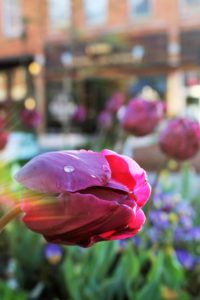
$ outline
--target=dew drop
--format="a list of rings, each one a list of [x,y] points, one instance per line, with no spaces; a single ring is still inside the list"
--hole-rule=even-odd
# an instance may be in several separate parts
[[[91,177],[96,179],[97,177],[95,175],[91,175]]]
[[[70,173],[74,171],[76,169],[72,166],[64,166],[64,170],[66,173]]]

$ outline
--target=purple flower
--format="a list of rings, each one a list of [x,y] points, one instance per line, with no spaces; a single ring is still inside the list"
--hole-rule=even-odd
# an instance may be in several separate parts
[[[179,218],[179,222],[182,227],[183,228],[188,229],[186,228],[191,228],[193,224],[193,221],[190,217],[186,216],[180,216]]]
[[[61,262],[63,255],[63,248],[57,244],[47,243],[44,247],[44,253],[45,257],[50,264],[55,265],[59,264]]]
[[[200,146],[200,126],[198,122],[185,118],[177,118],[170,121],[167,126],[162,132],[160,136],[159,144],[162,151],[169,156],[177,160],[185,160],[191,158],[196,155],[199,150]]]
[[[88,247],[99,241],[121,239],[134,236],[143,226],[145,219],[144,214],[141,208],[149,198],[150,192],[150,187],[147,181],[146,174],[142,168],[132,159],[109,150],[104,150],[99,153],[91,151],[81,150],[79,151],[65,151],[45,153],[33,159],[22,168],[16,175],[16,179],[27,188],[32,190],[37,193],[32,193],[30,197],[26,196],[21,205],[21,209],[25,213],[23,220],[30,229],[43,235],[48,242],[59,244],[76,245]]]
[[[150,213],[150,219],[154,226],[155,226],[162,230],[165,230],[170,226],[169,217],[167,213],[163,211],[159,211],[153,210]]]
[[[123,104],[125,100],[125,98],[123,94],[119,92],[117,92],[113,94],[108,101],[106,105],[106,110],[112,113],[117,113],[117,112]]]
[[[200,242],[200,226],[196,226],[198,227],[194,227],[188,230],[188,238],[191,242],[192,241]]]
[[[186,233],[184,229],[180,227],[176,227],[178,228],[175,228],[173,236],[174,236],[174,240],[175,244],[177,242],[186,241]]]
[[[98,123],[100,128],[107,129],[107,130],[111,128],[113,123],[113,117],[111,113],[109,111],[105,110],[101,112],[98,117]]]
[[[133,244],[137,247],[139,247],[141,244],[141,238],[139,236],[135,236],[132,238]]]
[[[153,132],[156,127],[161,120],[163,116],[164,112],[164,106],[162,102],[160,101],[150,101],[138,98],[135,98],[130,100],[121,119],[121,124],[123,129],[128,132],[136,136],[144,136]]]
[[[87,116],[87,110],[85,106],[83,105],[78,105],[76,108],[74,113],[72,117],[72,120],[78,123],[82,123],[86,120]]]
[[[42,118],[41,119],[41,115],[37,110],[33,109],[35,110],[24,109],[21,114],[21,119],[23,124],[28,128],[32,129],[37,127],[41,122]]]
[[[162,235],[162,233],[158,227],[152,227],[147,230],[147,235],[151,242],[152,243],[158,242],[158,241]]]
[[[180,263],[184,268],[189,270],[193,269],[195,261],[194,257],[188,252],[184,250],[180,249],[176,249],[176,254],[177,258]]]

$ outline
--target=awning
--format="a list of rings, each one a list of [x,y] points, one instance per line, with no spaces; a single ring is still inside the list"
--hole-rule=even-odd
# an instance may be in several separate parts
[[[5,69],[7,69],[23,65],[27,65],[31,63],[33,61],[34,57],[33,55],[19,55],[21,56],[16,56],[1,58],[0,61],[0,70]]]

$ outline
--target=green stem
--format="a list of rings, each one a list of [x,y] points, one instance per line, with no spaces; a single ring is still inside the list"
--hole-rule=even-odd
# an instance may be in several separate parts
[[[0,219],[0,232],[2,231],[7,224],[18,216],[22,213],[21,209],[19,205],[16,205],[14,208],[1,218]]]

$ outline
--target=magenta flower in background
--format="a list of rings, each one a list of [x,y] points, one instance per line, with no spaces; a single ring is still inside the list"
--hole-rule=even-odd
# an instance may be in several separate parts
[[[21,114],[21,119],[23,124],[28,128],[32,129],[37,128],[37,126],[41,123],[42,119],[41,115],[35,108],[34,110],[24,109]]]
[[[99,241],[121,239],[134,236],[142,227],[145,221],[145,217],[141,208],[145,204],[149,197],[150,193],[150,187],[147,180],[145,171],[132,159],[108,150],[104,150],[99,153],[91,151],[81,150],[79,151],[65,151],[45,153],[33,159],[22,168],[16,175],[16,179],[27,188],[35,192],[35,196],[27,197],[26,196],[20,207],[24,213],[23,221],[30,229],[43,235],[48,242],[59,244],[74,245],[79,245],[84,247],[88,247]]]
[[[187,118],[177,118],[170,121],[167,126],[162,132],[160,136],[159,144],[162,151],[169,156],[177,160],[185,160],[191,158],[196,155],[199,150],[200,146],[200,126],[198,122]]]
[[[5,131],[0,131],[0,150],[3,150],[5,147],[8,141],[9,135],[9,133]]]
[[[98,117],[97,121],[100,128],[106,129],[110,129],[112,127],[113,123],[113,117],[112,113],[106,110],[103,110],[98,116]]]
[[[125,101],[125,97],[122,93],[118,92],[117,92],[113,94],[110,98],[106,104],[106,110],[110,111],[112,113],[117,113],[117,112],[122,105],[123,105]]]
[[[83,105],[78,105],[76,108],[74,113],[72,117],[72,120],[78,123],[81,123],[85,121],[87,117],[87,110],[85,106]]]
[[[144,136],[151,133],[156,127],[163,117],[164,113],[164,104],[160,101],[150,101],[139,98],[133,98],[135,99],[131,99],[126,107],[123,115],[120,122],[123,129],[128,132],[136,136]]]

